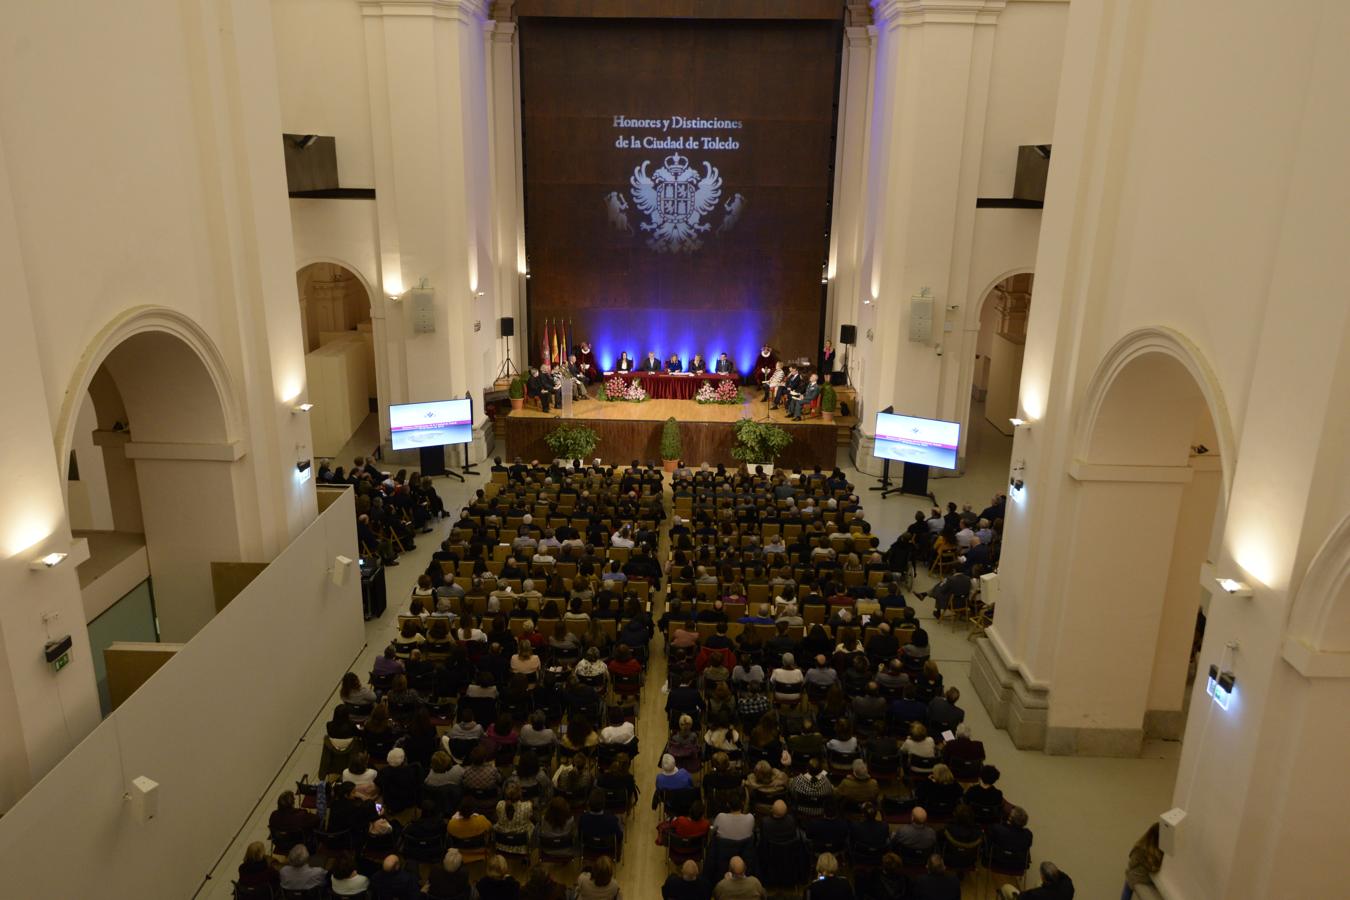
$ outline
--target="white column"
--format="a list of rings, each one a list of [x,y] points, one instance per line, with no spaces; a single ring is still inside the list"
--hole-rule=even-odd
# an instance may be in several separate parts
[[[387,341],[402,354],[401,372],[408,402],[474,394],[479,434],[484,420],[481,399],[495,340],[494,236],[489,178],[487,83],[484,35],[486,0],[363,0],[369,66],[383,275],[386,291],[396,293],[422,285],[434,291],[434,333],[413,335],[408,300],[400,302],[401,314],[388,316]],[[483,457],[482,439],[475,443],[474,458]]]
[[[974,229],[975,204],[995,22],[1006,0],[966,0],[958,3],[923,0],[875,0],[874,7],[879,32],[866,194],[868,206],[864,228],[860,282],[863,304],[859,316],[863,426],[854,460],[864,472],[881,470],[870,454],[871,440],[866,424],[876,410],[892,405],[899,411],[933,417],[952,414],[956,405],[961,339],[948,346],[944,326],[949,320],[960,337],[960,311],[947,308],[964,302]],[[926,342],[909,341],[910,299],[926,288],[934,299],[932,336]]]
[[[862,236],[865,201],[863,190],[868,162],[876,29],[866,25],[852,25],[846,28],[839,103],[830,253],[827,274],[829,282],[825,336],[836,344],[841,368],[845,351],[839,341],[839,325],[856,324],[865,288],[859,280],[859,248]],[[849,351],[850,367],[855,360],[855,351]]]
[[[491,372],[484,371],[485,379],[494,377],[509,343],[511,358],[519,370],[525,357],[526,311],[524,297],[525,257],[523,203],[523,175],[521,155],[518,35],[515,23],[501,20],[503,3],[494,8],[498,16],[488,33],[490,114],[491,120],[489,154],[493,186],[491,206],[495,222],[494,268],[495,318],[491,323],[484,322],[484,332],[491,331],[495,363]],[[496,319],[507,316],[515,319],[515,337],[504,340],[500,338]]]
[[[31,571],[30,562],[48,552],[73,552],[62,492],[65,473],[55,458],[22,253],[14,215],[4,149],[0,143],[0,271],[6,272],[6,325],[0,332],[0,375],[11,388],[0,395],[0,415],[9,425],[0,437],[0,458],[5,459],[10,483],[0,497],[0,723],[0,812],[7,809],[99,722],[100,712],[76,567],[80,560],[74,556],[49,571]],[[51,671],[42,651],[46,640],[68,634],[72,637],[71,664],[60,672]]]

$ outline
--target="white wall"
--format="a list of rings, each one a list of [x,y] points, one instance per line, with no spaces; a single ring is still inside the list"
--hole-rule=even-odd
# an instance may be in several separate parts
[[[328,696],[336,679],[361,648],[364,638],[358,577],[339,589],[327,577],[337,553],[356,559],[353,495],[346,491],[209,624],[0,820],[0,865],[6,873],[6,895],[18,897],[61,896],[135,899],[191,896],[293,748],[297,725],[309,721]],[[135,824],[123,796],[132,778],[144,775],[159,783],[159,816],[146,825]]]

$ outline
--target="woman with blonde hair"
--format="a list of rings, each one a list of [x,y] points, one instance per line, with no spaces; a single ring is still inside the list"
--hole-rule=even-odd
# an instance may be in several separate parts
[[[576,900],[618,900],[621,896],[620,888],[614,878],[614,862],[609,856],[601,856],[593,863],[588,871],[583,871],[577,878],[575,896]]]
[[[279,886],[278,871],[270,864],[270,858],[264,843],[256,841],[249,844],[246,850],[243,862],[239,865],[237,882],[240,887],[250,887],[267,885]]]
[[[499,854],[494,854],[487,859],[485,876],[474,885],[480,900],[515,900],[519,896],[520,884],[510,873],[506,859]]]
[[[846,879],[839,876],[839,864],[837,858],[830,851],[819,854],[816,865],[816,878],[808,887],[804,895],[805,900],[853,900],[855,895],[850,884]]]
[[[1153,877],[1160,869],[1164,856],[1159,844],[1160,826],[1156,821],[1145,832],[1130,851],[1126,876],[1126,882],[1122,894],[1122,900],[1128,900],[1138,886],[1153,886]]]

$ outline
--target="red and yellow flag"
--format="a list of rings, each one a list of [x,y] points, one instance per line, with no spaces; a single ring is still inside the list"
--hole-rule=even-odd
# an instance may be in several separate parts
[[[558,328],[556,327],[552,330],[551,341],[551,360],[553,364],[557,364],[559,360],[558,356],[559,352],[558,339]]]
[[[542,343],[540,363],[548,362],[549,358],[549,323],[545,321],[542,332]]]

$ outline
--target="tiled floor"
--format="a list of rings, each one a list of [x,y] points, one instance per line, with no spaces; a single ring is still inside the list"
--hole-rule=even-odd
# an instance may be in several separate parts
[[[968,681],[970,649],[965,626],[932,625],[933,654],[949,683],[959,688],[976,737],[985,743],[990,761],[1001,768],[1006,796],[1027,808],[1035,835],[1033,865],[1050,858],[1075,879],[1079,898],[1113,898],[1119,895],[1125,858],[1132,843],[1170,802],[1180,744],[1151,743],[1142,759],[1086,759],[1055,757],[1015,749],[1004,733],[994,729]],[[631,899],[655,897],[666,874],[664,855],[652,842],[656,818],[648,803],[666,727],[659,685],[664,681],[665,663],[659,651],[654,653],[648,691],[640,706],[638,732],[643,750],[636,763],[636,775],[644,793],[633,812],[619,877],[625,896]],[[304,734],[296,752],[287,760],[230,847],[197,897],[224,900],[230,897],[230,881],[249,841],[266,840],[266,820],[277,794],[317,767],[323,724],[336,700],[335,694],[309,723],[296,723],[297,737]],[[940,503],[949,500],[981,506],[1006,483],[1010,440],[988,425],[978,408],[974,413],[967,468],[960,477],[935,479],[930,483]],[[400,567],[387,570],[390,608],[383,618],[367,624],[367,648],[352,668],[366,674],[374,657],[393,635],[396,612],[447,526],[444,522],[436,534],[422,536]],[[839,462],[865,496],[866,515],[885,546],[928,502],[922,498],[894,495],[884,499],[868,490],[876,481],[848,466],[847,451],[841,447]],[[480,484],[437,479],[448,509],[457,510]],[[965,898],[992,896],[990,884],[974,879],[965,886]],[[931,616],[931,603],[919,602],[920,615]],[[334,691],[342,672],[333,672]],[[929,581],[921,574],[920,589]]]

